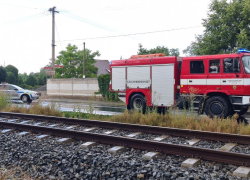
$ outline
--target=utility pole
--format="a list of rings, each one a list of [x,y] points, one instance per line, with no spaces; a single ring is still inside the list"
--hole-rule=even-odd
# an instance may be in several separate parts
[[[85,77],[85,41],[83,44],[83,80]]]
[[[52,12],[52,71],[56,72],[55,71],[55,45],[56,47],[55,42],[55,13],[59,13],[59,11],[55,11],[55,8],[57,7],[52,7],[54,8],[50,8],[49,11]],[[55,76],[54,72],[52,75],[52,78],[56,77]]]

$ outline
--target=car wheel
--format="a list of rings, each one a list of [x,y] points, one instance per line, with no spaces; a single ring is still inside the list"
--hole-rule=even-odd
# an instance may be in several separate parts
[[[21,100],[25,103],[29,102],[30,100],[29,96],[27,95],[22,95]]]
[[[132,110],[136,110],[140,112],[145,113],[146,109],[146,101],[144,96],[140,94],[136,94],[132,96],[130,102],[130,107]]]
[[[214,97],[210,97],[205,103],[205,107],[204,110],[206,114],[212,118],[216,116],[217,117],[221,118],[222,117],[226,118],[230,113],[231,112],[229,103],[224,97],[218,96],[212,96]]]

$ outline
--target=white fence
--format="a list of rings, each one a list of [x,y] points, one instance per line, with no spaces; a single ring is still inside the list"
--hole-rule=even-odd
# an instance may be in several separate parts
[[[78,96],[93,96],[94,94],[94,92],[98,92],[99,88],[98,86],[98,82],[97,78],[87,78],[83,79],[79,78],[72,78],[68,79],[47,79],[47,95],[59,95]]]

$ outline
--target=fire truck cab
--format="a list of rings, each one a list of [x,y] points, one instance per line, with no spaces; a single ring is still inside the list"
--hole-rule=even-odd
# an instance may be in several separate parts
[[[208,55],[204,56],[188,57],[169,57],[159,54],[133,56],[129,59],[123,60],[112,61],[110,65],[111,78],[110,91],[119,93],[119,98],[126,103],[128,109],[134,109],[145,112],[146,106],[162,108],[173,106],[176,102],[185,101],[186,97],[193,97],[191,106],[200,112],[204,112],[211,117],[226,117],[235,113],[243,114],[247,111],[250,104],[250,52],[245,50],[239,50],[237,54]]]

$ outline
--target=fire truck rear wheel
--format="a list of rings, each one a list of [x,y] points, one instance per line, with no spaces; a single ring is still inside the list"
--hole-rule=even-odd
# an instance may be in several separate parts
[[[226,118],[229,114],[230,116],[230,107],[229,103],[224,97],[218,96],[213,96],[208,99],[207,100],[205,104],[205,108],[204,108],[206,115],[210,116],[212,118],[216,116],[217,117],[224,117]]]
[[[146,109],[146,101],[144,96],[140,94],[135,94],[131,97],[130,104],[131,110],[136,110],[140,112],[145,113]]]

